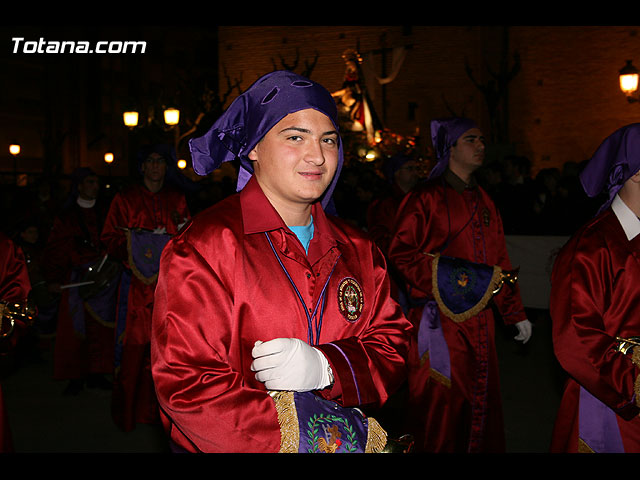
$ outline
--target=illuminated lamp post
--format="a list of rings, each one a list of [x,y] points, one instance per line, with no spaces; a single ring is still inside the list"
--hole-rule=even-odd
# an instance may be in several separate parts
[[[14,175],[16,183],[17,183],[18,178],[17,173],[17,158],[20,153],[21,149],[20,145],[16,143],[12,143],[9,147],[9,151],[12,156],[13,156],[14,162]]]
[[[136,127],[138,125],[139,117],[139,113],[136,111],[127,111],[123,113],[123,120],[126,127],[132,128]]]
[[[111,165],[114,161],[114,154],[110,152],[108,152],[104,154],[104,160],[108,167],[109,177],[111,177]]]
[[[623,68],[619,72],[620,89],[625,95],[630,103],[639,101],[636,95],[638,89],[639,71],[632,65],[631,60],[627,60],[627,62]]]
[[[173,126],[178,125],[180,116],[180,112],[178,109],[171,107],[164,109],[164,119],[166,124],[170,126]]]

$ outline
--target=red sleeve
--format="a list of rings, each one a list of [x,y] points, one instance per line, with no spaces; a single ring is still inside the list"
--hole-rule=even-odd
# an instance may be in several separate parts
[[[629,337],[640,334],[640,297],[636,280],[640,272],[637,259],[629,252],[621,256],[613,255],[611,246],[604,241],[604,237],[593,233],[589,235],[575,237],[563,249],[555,261],[552,277],[550,312],[552,317],[554,351],[562,367],[578,382],[604,403],[626,419],[638,414],[638,409],[634,404],[634,384],[638,376],[638,368],[632,364],[631,358],[615,350],[615,336]]]
[[[232,274],[214,270],[188,242],[179,237],[167,245],[162,255],[160,273],[155,295],[151,341],[152,370],[159,402],[173,424],[170,434],[175,443],[191,451],[214,452],[277,452],[280,447],[280,430],[273,400],[262,389],[252,388],[241,372],[233,368],[228,360],[232,343],[229,317],[233,309]]]
[[[22,302],[27,299],[31,289],[27,266],[23,252],[12,240],[4,235],[0,234],[0,300]]]

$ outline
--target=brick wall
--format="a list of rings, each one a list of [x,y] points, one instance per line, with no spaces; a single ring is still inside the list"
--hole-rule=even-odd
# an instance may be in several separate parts
[[[401,26],[223,26],[219,32],[219,61],[231,77],[241,77],[244,89],[261,75],[276,68],[283,68],[281,57],[291,66],[299,53],[298,73],[302,72],[305,60],[312,61],[317,53],[318,59],[311,76],[332,91],[341,87],[344,71],[341,55],[345,49],[358,47],[363,55],[382,47],[411,46],[396,80],[386,87],[386,110],[382,105],[382,89],[379,85],[373,90],[374,104],[378,113],[386,112],[385,125],[392,130],[405,134],[420,133],[424,145],[429,143],[428,125],[432,118],[454,114],[475,117],[489,138],[498,136],[492,129],[485,98],[466,73],[465,63],[471,68],[473,77],[483,88],[490,87],[493,72],[498,72],[503,50],[502,29],[497,27],[415,26],[408,29]],[[527,156],[533,161],[534,171],[551,166],[561,167],[565,161],[581,161],[589,157],[605,137],[619,126],[636,121],[640,116],[640,104],[629,104],[618,89],[618,71],[629,58],[640,66],[640,39],[637,34],[639,27],[612,26],[570,27],[521,26],[508,28],[508,68],[514,65],[513,52],[520,54],[521,69],[508,85],[508,135],[499,151],[510,151]],[[380,57],[375,55],[376,71],[381,71]],[[413,119],[410,114],[410,105],[415,105]],[[387,70],[391,69],[390,54]]]

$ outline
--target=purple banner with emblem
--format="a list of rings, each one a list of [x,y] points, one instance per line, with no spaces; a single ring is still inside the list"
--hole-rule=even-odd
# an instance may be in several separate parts
[[[277,392],[272,395],[276,404],[283,441],[280,449],[285,453],[376,453],[382,451],[386,445],[387,438],[386,433],[374,419],[366,416],[356,408],[343,407],[334,402],[322,398],[311,392]]]
[[[438,305],[444,313],[455,321],[462,321],[484,309],[491,298],[499,280],[501,271],[499,267],[476,263],[461,259],[436,255],[433,261],[433,293]]]
[[[127,233],[129,260],[129,265],[135,276],[144,282],[150,284],[156,281],[159,268],[161,253],[171,237],[169,234],[159,234],[143,230],[129,229]]]

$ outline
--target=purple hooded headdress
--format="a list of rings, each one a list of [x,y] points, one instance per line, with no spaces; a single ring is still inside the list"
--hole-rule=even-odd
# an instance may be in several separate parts
[[[224,162],[238,159],[240,163],[237,187],[237,191],[242,190],[253,173],[253,165],[247,156],[268,131],[287,115],[305,109],[314,109],[326,115],[338,132],[337,109],[335,101],[329,92],[321,85],[295,73],[284,71],[275,71],[261,77],[246,91],[234,100],[228,108],[203,137],[191,139],[189,143],[194,171],[200,175],[206,175],[218,168]],[[332,182],[323,195],[322,204],[325,208],[330,200],[343,164],[343,147],[340,141],[338,166]]]
[[[623,127],[617,130],[603,141],[580,174],[580,180],[586,193],[590,197],[595,197],[602,193],[607,195],[605,202],[600,208],[598,213],[608,208],[615,196],[627,180],[640,170],[640,123],[635,123]]]
[[[471,129],[477,127],[475,122],[466,118],[446,118],[442,119],[436,119],[431,122],[431,131],[432,143],[437,163],[430,172],[429,178],[434,178],[441,175],[445,170],[448,165],[451,147],[462,134]]]

